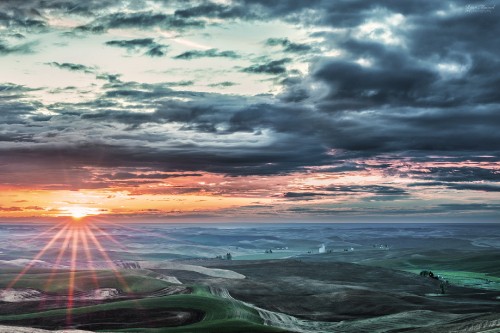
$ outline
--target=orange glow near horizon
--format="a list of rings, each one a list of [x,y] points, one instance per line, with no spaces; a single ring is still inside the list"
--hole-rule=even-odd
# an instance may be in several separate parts
[[[208,193],[184,194],[167,194],[153,193],[159,188],[153,188],[139,192],[103,189],[104,190],[80,190],[76,191],[62,190],[39,190],[17,189],[2,189],[0,196],[3,209],[0,209],[0,218],[59,218],[70,217],[74,219],[80,219],[92,216],[116,216],[125,217],[129,215],[154,216],[164,216],[202,212],[214,212],[225,209],[235,208],[252,204],[257,199],[254,197],[230,196]],[[273,200],[264,198],[258,200],[269,203]]]
[[[111,170],[95,168],[86,169],[89,183],[79,181],[73,184],[45,184],[31,185],[35,188],[19,186],[0,186],[0,220],[9,220],[13,218],[32,221],[71,217],[76,220],[99,216],[119,222],[130,222],[133,217],[138,220],[180,218],[190,219],[194,215],[226,218],[239,217],[263,218],[278,216],[288,217],[289,208],[298,205],[352,205],[358,212],[360,207],[368,207],[365,211],[370,214],[375,211],[383,212],[391,208],[389,201],[369,199],[380,194],[372,189],[381,184],[399,189],[410,194],[397,199],[406,201],[408,206],[417,207],[427,210],[431,199],[437,202],[460,203],[493,202],[497,200],[495,191],[481,191],[480,185],[494,186],[494,182],[471,182],[467,185],[478,185],[478,189],[460,190],[450,189],[438,183],[433,186],[411,186],[426,181],[421,177],[434,168],[447,168],[458,167],[500,171],[497,163],[487,162],[409,162],[404,160],[384,159],[364,159],[359,169],[343,171],[330,171],[328,166],[308,168],[306,172],[264,176],[254,175],[231,177],[221,174],[201,172],[195,175],[178,173],[150,172],[125,168]],[[328,189],[336,186],[361,188],[359,191],[335,191],[333,196]],[[418,177],[404,176],[410,172],[417,172]],[[303,214],[296,211],[289,216]],[[296,195],[286,198],[288,192]],[[384,168],[376,167],[382,163]],[[357,161],[351,161],[355,167]],[[78,184],[85,188],[78,189]]]
[[[89,215],[90,210],[88,208],[82,207],[69,207],[71,208],[67,208],[68,213],[70,214],[73,219],[78,220]]]

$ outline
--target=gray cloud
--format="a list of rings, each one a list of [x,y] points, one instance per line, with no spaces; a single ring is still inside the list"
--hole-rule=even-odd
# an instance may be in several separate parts
[[[113,28],[139,28],[146,29],[156,27],[167,29],[172,29],[181,30],[185,28],[200,28],[204,26],[204,22],[200,21],[179,18],[172,15],[148,11],[148,12],[115,13],[100,17],[88,24],[77,27],[77,31],[83,31],[97,33],[101,33]]]
[[[128,49],[143,48],[148,47],[155,44],[152,38],[141,38],[143,39],[122,40],[116,40],[108,41],[105,43],[106,45],[120,47]]]
[[[401,188],[383,185],[368,185],[360,186],[362,185],[357,186],[351,185],[347,186],[343,185],[339,186],[335,185],[336,186],[330,186],[325,188],[326,191],[334,192],[357,193],[364,192],[382,195],[408,195],[407,191]]]
[[[5,41],[0,40],[0,55],[15,54],[27,54],[34,53],[34,51],[33,47],[37,44],[36,42],[32,42],[10,46],[4,42]]]
[[[116,74],[102,73],[98,73],[100,74],[96,75],[96,79],[103,80],[107,81],[111,83],[116,83],[120,82],[119,77],[122,75],[120,74]]]
[[[237,4],[226,5],[218,4],[210,2],[206,2],[206,3],[196,6],[183,9],[179,9],[175,11],[175,16],[183,18],[195,18],[199,17],[220,18],[226,19],[233,18],[256,18],[257,16],[252,13],[244,6]]]
[[[500,182],[500,171],[495,169],[475,167],[430,167],[425,172],[415,173],[419,178],[427,180],[432,180],[440,182],[459,182],[488,181]]]
[[[142,173],[144,174],[129,172],[119,172],[111,174],[103,174],[99,176],[108,179],[118,180],[127,179],[166,179],[170,178],[189,177],[197,177],[202,176],[202,174],[196,173],[160,173],[156,172],[152,173]]]
[[[500,184],[492,184],[476,183],[468,182],[454,183],[440,182],[437,181],[433,182],[428,182],[412,183],[407,186],[413,187],[417,187],[442,186],[450,189],[461,190],[469,190],[487,192],[500,192]]]
[[[201,51],[197,50],[193,50],[182,53],[174,57],[174,59],[178,59],[189,60],[198,58],[209,57],[213,58],[214,57],[219,57],[236,59],[240,57],[236,52],[232,51],[220,51],[216,49],[210,49]]]
[[[0,9],[15,13],[16,17],[23,18],[30,17],[41,18],[40,11],[47,9],[55,11],[64,14],[75,14],[89,16],[95,16],[100,10],[111,8],[121,4],[123,2],[119,0],[108,0],[104,1],[98,0],[89,0],[85,1],[71,0],[59,0],[55,1],[37,0],[25,0],[21,2],[16,0],[3,0],[0,3]]]
[[[284,74],[286,71],[285,63],[286,64],[292,61],[290,58],[285,58],[283,59],[270,61],[266,63],[252,65],[248,67],[242,69],[242,72],[260,74]]]
[[[144,51],[144,54],[153,57],[160,57],[165,55],[169,46],[161,44],[154,42],[153,38],[141,38],[143,39],[121,40],[114,40],[105,42],[106,45],[124,48],[131,52],[135,52],[139,50]]]
[[[471,203],[467,203],[469,204],[442,204],[438,206],[443,209],[445,210],[443,211],[451,211],[449,210],[456,211],[490,211],[497,212],[500,207],[500,205],[496,204]]]
[[[315,187],[313,192],[309,191],[293,192],[287,192],[283,194],[284,198],[307,200],[317,197],[340,196],[364,193],[373,195],[366,200],[374,200],[385,201],[399,199],[409,196],[409,193],[404,189],[396,187],[380,185],[367,185],[363,186],[359,185],[334,185],[336,186],[319,187]]]
[[[95,68],[80,64],[68,63],[51,62],[46,64],[49,65],[62,69],[72,71],[88,73],[93,73],[95,72]]]
[[[206,1],[179,5],[174,14],[147,11],[132,2],[108,1],[30,1],[1,1],[0,25],[7,28],[10,34],[23,33],[28,41],[38,32],[50,28],[41,14],[45,9],[85,16],[90,23],[75,30],[86,32],[104,32],[113,28],[148,29],[159,28],[172,30],[199,29],[211,24],[206,18],[219,18],[222,26],[228,20],[268,21],[274,19],[319,31],[310,36],[324,41],[312,45],[294,43],[288,38],[267,39],[266,45],[279,47],[293,57],[317,49],[342,51],[340,56],[328,57],[318,54],[308,60],[309,74],[298,75],[286,70],[294,59],[260,60],[244,68],[234,67],[245,73],[279,75],[274,81],[284,88],[278,96],[242,96],[206,93],[172,88],[194,86],[191,80],[154,84],[122,81],[120,74],[102,73],[89,66],[60,61],[49,64],[61,69],[95,74],[103,89],[97,99],[79,103],[62,102],[45,105],[30,96],[31,88],[9,84],[0,84],[0,159],[12,168],[43,163],[53,173],[49,180],[55,183],[63,165],[79,179],[88,178],[85,167],[122,168],[143,167],[152,172],[150,177],[133,174],[109,174],[108,180],[133,185],[140,181],[155,181],[167,172],[196,174],[200,171],[218,172],[233,176],[283,174],[300,171],[312,166],[322,166],[325,172],[356,172],[377,168],[394,173],[392,163],[379,161],[377,165],[363,164],[362,159],[391,155],[395,161],[403,158],[410,163],[434,161],[458,164],[453,167],[429,168],[424,172],[410,170],[402,175],[420,181],[405,188],[386,186],[335,186],[284,192],[284,198],[311,199],[321,196],[371,194],[370,200],[390,200],[410,198],[415,186],[441,186],[452,190],[498,192],[499,173],[494,169],[458,167],[462,161],[499,162],[500,99],[499,22],[496,13],[466,13],[466,1],[453,2],[456,11],[449,11],[450,2],[390,1],[380,3],[364,0],[334,2],[325,0],[293,1],[238,0],[226,5]],[[382,27],[365,39],[356,34],[358,25],[398,13],[404,15],[405,22],[392,29],[405,46],[386,43],[380,38],[389,28]],[[154,57],[165,56],[167,46],[150,38],[110,41],[105,44]],[[237,51],[191,50],[174,57],[187,60],[205,57],[241,58]],[[33,43],[11,44],[1,40],[0,55],[35,52]],[[493,210],[493,205],[451,206],[441,205],[420,212],[440,214],[452,210]],[[107,186],[106,182],[82,182],[70,186]],[[208,86],[229,87],[239,82],[222,81]],[[369,64],[360,64],[358,59],[367,59]],[[312,212],[328,214],[328,210]]]
[[[37,10],[33,8],[29,10],[27,10],[18,7],[19,2],[11,1],[2,1],[0,4],[0,26],[14,30],[30,31],[35,30],[43,30],[46,26],[45,20],[43,18]]]
[[[229,87],[233,86],[238,85],[238,83],[229,81],[222,81],[217,83],[209,84],[210,87]]]
[[[269,46],[280,46],[282,47],[284,52],[297,53],[304,53],[308,52],[312,50],[312,46],[305,44],[300,44],[291,42],[288,38],[271,38],[266,40],[265,44]]]

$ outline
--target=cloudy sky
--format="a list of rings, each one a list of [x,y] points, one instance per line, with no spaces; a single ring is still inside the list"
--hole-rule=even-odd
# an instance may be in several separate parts
[[[65,216],[97,215],[101,218],[132,221],[492,221],[500,218],[500,7],[494,3],[466,1],[373,0],[212,0],[169,1],[123,0],[1,0],[0,7],[0,217],[3,221],[49,219]]]

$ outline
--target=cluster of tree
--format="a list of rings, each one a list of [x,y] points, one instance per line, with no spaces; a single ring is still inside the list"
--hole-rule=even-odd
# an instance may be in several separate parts
[[[216,259],[221,259],[232,260],[232,256],[231,253],[228,252],[225,256],[219,255],[216,256]]]
[[[443,279],[441,276],[437,275],[436,275],[431,271],[424,270],[420,272],[420,276],[427,277],[431,278],[435,280],[438,280],[440,284],[440,288],[441,294],[445,294],[448,288],[449,284],[448,280]]]

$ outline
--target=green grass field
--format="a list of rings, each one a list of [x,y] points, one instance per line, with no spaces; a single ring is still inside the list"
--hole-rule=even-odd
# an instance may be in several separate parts
[[[140,309],[192,309],[204,312],[203,319],[199,322],[183,326],[158,328],[128,328],[124,323],[123,328],[111,330],[115,332],[170,332],[174,333],[211,332],[231,333],[248,332],[283,332],[283,330],[264,325],[261,318],[255,310],[239,302],[218,297],[211,294],[206,287],[199,286],[192,286],[193,294],[182,294],[167,296],[117,301],[101,304],[74,308],[72,312],[73,316],[117,309],[129,310]],[[59,271],[55,276],[52,284],[47,287],[46,280],[50,275],[50,271],[37,270],[23,276],[15,286],[17,288],[30,288],[59,293],[67,293],[69,272]],[[133,292],[144,293],[160,289],[169,285],[167,282],[136,274],[122,271],[121,274]],[[63,308],[54,310],[0,316],[0,323],[8,321],[9,326],[13,323],[23,326],[23,321],[40,318],[55,317],[63,323],[67,315],[67,310]],[[94,289],[91,272],[85,271],[75,272],[75,287],[79,292]],[[96,271],[100,287],[121,288],[120,282],[115,276],[113,272],[107,271]],[[0,288],[5,288],[16,275],[16,271],[0,274]],[[144,318],[145,322],[149,318]]]
[[[123,280],[119,279],[115,273],[111,271],[77,271],[75,274],[74,292],[96,289],[93,277],[94,273],[97,278],[99,288],[115,288],[123,290],[129,289],[128,291],[136,293],[145,293],[160,289],[170,285],[168,282],[137,274],[133,271],[118,271]],[[48,292],[61,293],[66,293],[68,290],[71,272],[65,271],[57,271],[52,275],[51,271],[33,269],[23,276],[14,286],[14,288],[32,288]],[[4,271],[0,275],[0,288],[4,288],[8,286],[11,281],[15,279],[19,272],[18,270]],[[52,277],[52,281],[48,283]]]
[[[413,273],[418,274],[423,270],[430,270],[435,274],[441,275],[453,285],[478,288],[494,290],[500,290],[500,267],[497,262],[500,262],[500,255],[495,253],[471,254],[460,252],[451,253],[446,251],[434,251],[430,252],[424,252],[420,254],[403,258],[379,260],[373,260],[363,264],[401,270]]]

